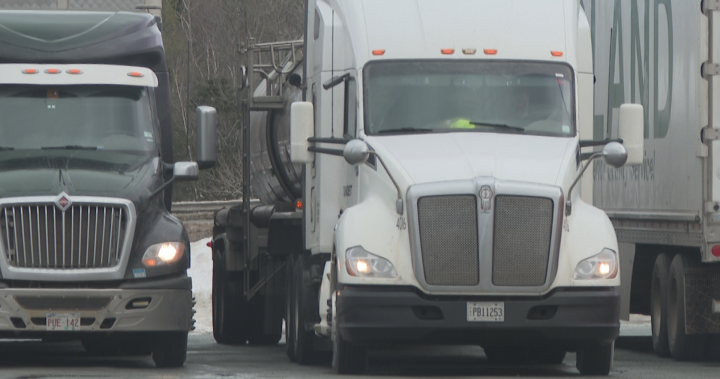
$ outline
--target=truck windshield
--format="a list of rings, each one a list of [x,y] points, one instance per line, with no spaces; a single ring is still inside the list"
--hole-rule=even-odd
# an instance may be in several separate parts
[[[59,86],[51,87],[28,85],[2,85],[0,89],[0,150],[34,150],[43,151],[45,155],[57,154],[60,150],[75,150],[110,151],[118,153],[147,155],[157,150],[153,125],[153,116],[147,90],[139,87],[100,85]]]
[[[365,134],[370,135],[383,135],[444,132],[476,132],[513,133],[567,137],[575,135],[574,111],[573,74],[569,65],[556,63],[499,61],[390,61],[369,63],[364,70],[365,94]]]

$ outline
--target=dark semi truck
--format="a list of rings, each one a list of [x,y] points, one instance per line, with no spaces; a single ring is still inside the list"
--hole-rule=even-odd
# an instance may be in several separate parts
[[[161,19],[150,14],[124,12],[0,11],[0,338],[80,339],[87,351],[99,354],[119,352],[150,354],[158,367],[182,366],[186,357],[188,333],[193,327],[192,283],[186,272],[190,265],[190,245],[184,225],[170,214],[172,182],[198,179],[199,170],[214,164],[215,109],[198,107],[198,162],[173,162],[168,75],[161,33]]]

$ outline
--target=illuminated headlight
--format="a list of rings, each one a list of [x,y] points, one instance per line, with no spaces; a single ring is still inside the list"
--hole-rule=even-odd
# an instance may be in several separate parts
[[[391,262],[386,259],[377,256],[366,251],[361,246],[351,248],[346,251],[346,268],[349,275],[359,277],[388,278],[396,278],[397,274]]]
[[[618,262],[617,253],[609,249],[604,249],[603,251],[596,255],[579,262],[574,273],[573,280],[613,279],[617,276],[618,270]]]
[[[144,254],[142,261],[146,267],[152,267],[171,264],[177,262],[183,257],[184,249],[184,244],[177,242],[156,244],[149,247]]]

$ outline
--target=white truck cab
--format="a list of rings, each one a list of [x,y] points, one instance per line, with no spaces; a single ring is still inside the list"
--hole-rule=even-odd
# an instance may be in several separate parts
[[[332,253],[322,276],[316,332],[334,339],[334,366],[343,373],[362,371],[366,346],[402,343],[452,343],[481,345],[490,359],[503,359],[522,350],[541,362],[562,361],[566,351],[578,351],[578,369],[584,374],[609,374],[614,341],[619,331],[620,278],[617,239],[607,215],[582,200],[587,191],[578,180],[593,158],[604,157],[608,165],[638,164],[642,159],[642,106],[628,105],[621,109],[621,133],[626,147],[615,141],[592,141],[593,65],[589,23],[575,0],[442,0],[355,1],[317,0],[309,3],[306,67],[306,103],[293,103],[291,133],[293,162],[305,164],[305,247],[314,254]],[[605,146],[604,150],[582,154],[582,147]],[[346,142],[344,150],[332,148]]]

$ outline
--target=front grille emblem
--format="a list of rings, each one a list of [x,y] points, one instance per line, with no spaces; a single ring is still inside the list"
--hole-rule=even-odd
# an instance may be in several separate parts
[[[493,192],[490,186],[483,186],[481,189],[479,194],[481,202],[481,210],[484,212],[490,212],[492,208],[492,204]]]
[[[59,209],[63,212],[65,212],[72,204],[72,202],[69,197],[66,193],[62,192],[58,197],[55,202]]]

